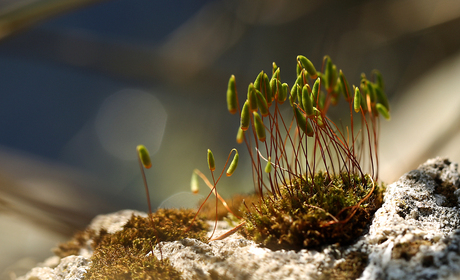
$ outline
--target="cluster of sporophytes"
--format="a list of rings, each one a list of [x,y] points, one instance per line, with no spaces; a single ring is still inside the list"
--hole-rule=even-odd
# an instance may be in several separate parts
[[[262,71],[248,88],[246,101],[240,107],[234,75],[230,78],[227,91],[227,102],[229,113],[240,115],[240,124],[236,139],[238,143],[246,143],[251,159],[255,192],[259,197],[258,202],[246,203],[241,207],[243,234],[271,248],[308,248],[335,243],[345,244],[356,238],[366,227],[376,209],[381,205],[383,188],[377,184],[379,164],[378,157],[379,116],[389,119],[389,104],[385,94],[382,76],[378,71],[373,71],[370,80],[362,73],[360,85],[351,87],[342,71],[337,69],[329,57],[325,55],[320,72],[305,56],[299,55],[296,60],[297,76],[292,87],[281,81],[280,69],[274,62],[270,77]],[[341,106],[346,110],[346,119],[336,123],[328,117],[329,110]],[[217,197],[216,186],[219,179],[214,180],[214,158],[208,149],[208,161],[214,184],[207,183]],[[341,98],[346,101],[342,104],[338,102]]]

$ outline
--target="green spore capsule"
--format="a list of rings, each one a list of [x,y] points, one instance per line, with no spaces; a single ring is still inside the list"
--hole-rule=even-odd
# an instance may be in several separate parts
[[[320,89],[321,82],[321,78],[317,78],[313,86],[312,91],[311,97],[312,105],[315,106],[317,105],[318,96]]]
[[[276,98],[276,97],[278,94],[279,88],[278,90],[277,84],[278,80],[277,79],[273,77],[270,81],[270,86],[272,94],[272,98]]]
[[[390,110],[389,105],[389,103],[385,93],[384,92],[382,88],[381,88],[377,85],[373,85],[375,93],[376,93],[377,98],[377,102],[381,103],[387,110],[388,111]]]
[[[262,91],[265,97],[267,105],[270,106],[272,102],[273,98],[272,95],[272,91],[270,86],[270,82],[268,77],[266,73],[264,73],[263,78],[264,82],[263,89]]]
[[[375,94],[374,88],[371,82],[366,80],[366,84],[367,88],[371,101],[373,104],[376,103],[377,99],[376,92]]]
[[[377,111],[386,119],[389,120],[391,119],[390,115],[388,111],[383,104],[379,103],[377,103],[376,106]]]
[[[305,70],[302,69],[302,72],[298,76],[296,80],[295,84],[301,86],[299,87],[303,87],[304,83],[304,75],[302,74],[306,73]]]
[[[265,129],[263,122],[260,116],[257,112],[253,112],[254,118],[254,124],[257,136],[259,140],[259,141],[263,142],[266,140],[266,136]]]
[[[192,172],[191,183],[191,191],[193,194],[197,194],[199,191],[199,181],[197,173],[196,174],[195,169],[193,173]]]
[[[305,116],[299,109],[296,105],[294,107],[293,105],[294,114],[296,119],[297,125],[307,136],[313,136],[313,130],[309,122],[307,122],[307,120]]]
[[[256,89],[254,85],[254,84],[251,83],[248,87],[248,90],[247,99],[249,102],[249,110],[252,112],[257,111],[258,107],[257,106],[257,102]]]
[[[261,90],[261,86],[263,83],[263,77],[264,73],[262,70],[258,75],[254,83],[254,87],[259,90]]]
[[[324,124],[321,112],[315,107],[313,107],[313,109],[315,117],[316,122],[318,125],[319,126],[324,126]]]
[[[334,63],[332,66],[332,73],[331,88],[335,88],[335,87],[337,83],[338,76],[337,71],[337,67]]]
[[[303,108],[303,102],[302,91],[303,85],[301,88],[301,86],[297,84],[296,86],[297,90],[297,98],[300,108],[304,109]]]
[[[215,164],[215,162],[213,154],[211,150],[209,148],[207,151],[207,158],[208,166],[210,170],[210,171],[214,171],[216,169]]]
[[[244,131],[246,131],[249,127],[250,119],[249,102],[250,101],[246,100],[243,106],[241,114],[241,121],[240,128]]]
[[[244,141],[244,135],[245,131],[240,127],[239,126],[236,138],[237,143],[240,144]]]
[[[238,164],[239,156],[238,151],[235,149],[233,149],[235,152],[234,158],[233,158],[232,162],[231,162],[229,167],[226,172],[226,176],[228,177],[232,175],[236,169]]]
[[[325,56],[326,64],[325,74],[326,84],[326,89],[330,89],[333,88],[333,76],[334,78],[333,69],[333,65],[331,60],[329,56]]]
[[[302,104],[307,116],[312,116],[313,114],[313,108],[310,95],[308,83],[303,87],[302,92]]]
[[[356,113],[357,111],[357,114],[360,110],[361,102],[361,94],[358,87],[355,88],[354,103],[354,109]]]
[[[293,105],[294,107],[295,100],[296,102],[297,94],[297,86],[295,83],[291,89],[290,94],[289,100],[292,107]]]
[[[265,98],[260,91],[256,90],[257,103],[261,113],[264,117],[268,115],[269,113],[267,102]]]
[[[280,70],[279,66],[276,70],[276,71],[273,72],[272,79],[276,79],[280,80]]]
[[[304,69],[306,69],[306,70],[313,80],[317,78],[317,73],[313,63],[304,56],[298,54],[297,59],[301,64]]]
[[[383,78],[381,74],[378,70],[373,70],[372,73],[375,77],[376,79],[376,83],[380,89],[381,88],[383,91],[384,87],[384,83]]]
[[[231,76],[228,83],[227,96],[227,102],[228,110],[231,114],[235,114],[237,111],[237,95],[236,88],[235,77],[236,76],[232,75]]]
[[[271,157],[269,157],[267,163],[265,167],[265,171],[266,173],[270,173],[272,169]]]
[[[351,97],[350,87],[349,86],[348,82],[345,77],[342,71],[343,70],[340,70],[339,75],[340,83],[341,81],[344,96],[347,101],[350,101]]]
[[[273,73],[275,73],[279,68],[275,62],[273,62],[272,65]]]
[[[289,91],[289,87],[287,83],[280,84],[282,83],[278,80],[279,86],[278,84],[278,88],[281,84],[281,89],[280,89],[277,97],[277,101],[279,104],[283,104],[287,98],[287,95]]]
[[[141,161],[141,162],[144,167],[144,168],[148,169],[152,167],[152,165],[149,153],[147,149],[144,145],[138,145],[137,148],[138,156]]]

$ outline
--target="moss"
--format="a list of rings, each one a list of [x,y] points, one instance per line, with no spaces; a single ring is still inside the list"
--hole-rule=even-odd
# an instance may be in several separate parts
[[[65,243],[60,243],[57,248],[53,249],[53,252],[58,256],[62,258],[72,255],[79,255],[81,248],[87,247],[88,241],[100,235],[93,230],[88,229],[86,230],[77,232],[72,239]]]
[[[431,246],[432,242],[428,240],[420,239],[421,240],[417,240],[409,242],[399,243],[395,244],[392,251],[392,259],[403,259],[407,261],[410,261],[412,257],[416,255],[419,251],[420,250],[420,246],[424,245],[427,246]]]
[[[55,251],[61,257],[72,254],[78,254],[80,248],[85,247],[88,241],[92,239],[93,254],[91,258],[92,264],[86,275],[86,279],[180,279],[180,273],[171,266],[168,260],[159,260],[154,256],[148,254],[158,241],[170,241],[182,239],[186,237],[194,238],[206,243],[207,223],[200,218],[196,219],[188,232],[184,232],[192,222],[196,212],[192,210],[176,209],[160,209],[152,215],[156,229],[152,229],[150,219],[146,217],[132,216],[124,226],[122,230],[112,234],[103,229],[97,233],[91,230],[87,230],[76,234],[74,238],[68,242],[60,245]]]
[[[337,280],[353,280],[359,278],[364,270],[368,262],[368,254],[361,252],[349,252],[345,257],[343,261],[339,262],[333,267],[328,269],[324,269],[319,279],[324,280],[334,279]]]
[[[358,207],[354,207],[372,190],[372,184],[367,176],[364,182],[361,177],[356,175],[349,178],[346,173],[330,178],[324,173],[320,172],[315,175],[313,184],[310,178],[307,182],[304,178],[291,182],[290,187],[280,186],[280,195],[265,195],[258,204],[248,208],[245,215],[247,222],[242,234],[272,249],[289,249],[316,248],[326,244],[338,243],[342,245],[350,243],[363,233],[368,225],[374,212],[382,205],[382,199],[383,187],[377,186],[369,198]]]

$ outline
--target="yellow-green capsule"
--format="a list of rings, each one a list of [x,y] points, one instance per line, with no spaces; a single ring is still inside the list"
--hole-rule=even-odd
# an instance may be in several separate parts
[[[192,173],[191,182],[191,190],[193,194],[197,194],[199,191],[199,179],[197,174],[194,169],[194,172]]]
[[[380,103],[377,103],[376,106],[377,111],[382,115],[383,115],[385,119],[390,120],[390,115],[388,111],[385,107],[385,106]]]
[[[289,91],[289,87],[287,83],[280,84],[282,83],[278,80],[278,88],[280,89],[277,96],[277,101],[279,104],[283,104],[287,98],[287,95]]]
[[[273,71],[272,69],[273,72],[271,73],[274,73],[278,70],[276,69],[280,69],[279,68],[275,62],[273,62],[272,65]]]
[[[333,88],[334,77],[333,70],[333,64],[329,56],[325,56],[326,64],[325,74],[326,84],[326,89],[330,89]]]
[[[144,145],[138,145],[137,148],[138,156],[141,161],[141,162],[144,167],[144,168],[148,169],[152,167],[152,165],[149,153],[147,149]]]
[[[260,92],[263,92],[263,94],[266,100],[267,105],[270,106],[272,102],[273,98],[272,95],[272,91],[270,86],[270,82],[266,73],[264,73],[263,78],[264,84],[262,87],[263,90]]]
[[[343,92],[345,99],[349,102],[351,99],[351,95],[350,88],[348,82],[345,77],[341,69],[339,73],[339,78],[341,82],[343,90]]]
[[[247,99],[249,102],[249,109],[251,112],[256,111],[257,111],[257,102],[256,89],[254,85],[254,84],[251,83],[248,87],[248,90]]]
[[[263,83],[263,77],[264,73],[262,70],[258,75],[254,83],[254,87],[260,91],[261,90],[261,86]]]
[[[275,77],[271,77],[273,78],[270,81],[270,86],[272,94],[272,99],[276,98],[276,97],[278,93],[277,83],[278,81]]]
[[[324,109],[325,104],[326,100],[326,92],[325,94],[322,90],[319,94],[318,101],[318,106],[320,109]]]
[[[302,92],[302,104],[307,116],[312,116],[313,114],[313,108],[310,95],[308,83],[303,87]]]
[[[369,95],[372,103],[375,103],[377,101],[377,97],[372,84],[370,81],[366,80],[366,84]]]
[[[324,124],[322,116],[320,111],[315,107],[313,107],[315,118],[317,124],[322,127]]]
[[[355,88],[354,103],[354,109],[356,113],[357,111],[357,114],[360,110],[361,102],[361,94],[358,87]]]
[[[303,104],[302,89],[304,87],[297,84],[296,86],[297,90],[297,98],[300,108],[304,109],[303,108]]]
[[[294,107],[295,100],[296,102],[297,94],[297,86],[295,83],[291,89],[290,94],[289,100],[292,107],[293,105]]]
[[[298,86],[303,87],[304,83],[304,75],[306,72],[303,68],[302,71],[300,75],[299,74],[296,80],[295,84],[300,85]]]
[[[389,103],[385,93],[384,93],[382,88],[381,88],[377,85],[373,85],[373,87],[377,97],[377,102],[381,103],[387,110],[388,111],[390,110],[389,105]]]
[[[265,171],[266,173],[270,173],[272,169],[271,157],[269,157],[267,163],[265,167]]]
[[[337,67],[334,63],[332,66],[332,83],[333,83],[331,87],[334,88],[335,88],[335,86],[337,82],[338,76],[337,71]]]
[[[272,79],[276,79],[280,80],[280,69],[279,67],[273,72]]]
[[[240,128],[242,127],[239,127],[238,130],[236,138],[237,143],[240,144],[244,141],[244,135],[245,131]]]
[[[384,90],[384,83],[383,78],[381,74],[378,70],[373,70],[372,72],[374,76],[375,74],[376,79],[376,83],[380,89]]]
[[[304,69],[306,69],[306,70],[313,80],[317,78],[317,73],[313,63],[304,56],[300,55],[298,55],[297,58],[298,62],[299,60],[301,64]]]
[[[321,82],[321,78],[317,78],[313,86],[312,91],[311,97],[312,105],[315,106],[317,105],[317,102],[320,89]]]
[[[233,174],[237,167],[239,158],[238,151],[235,149],[233,149],[235,152],[234,158],[230,164],[229,168],[227,169],[226,174],[227,176],[231,176]]]
[[[259,140],[259,141],[263,142],[266,140],[266,136],[265,129],[263,122],[260,116],[257,112],[253,112],[254,118],[254,124],[257,136]]]
[[[243,106],[241,113],[241,121],[240,128],[244,131],[246,131],[249,127],[250,119],[249,102],[250,101],[246,100]]]
[[[210,170],[210,171],[214,171],[216,169],[215,164],[215,162],[213,154],[209,148],[207,151],[207,158],[208,166]]]
[[[313,130],[310,124],[307,120],[305,116],[298,108],[295,104],[293,107],[294,113],[296,119],[297,125],[307,136],[313,136]]]
[[[257,100],[258,108],[259,108],[261,113],[264,117],[268,115],[269,113],[267,102],[265,98],[260,91],[256,90],[255,89]]]
[[[231,114],[235,114],[237,111],[237,95],[236,88],[235,77],[236,76],[232,75],[231,76],[228,83],[227,96],[227,102],[228,110]]]

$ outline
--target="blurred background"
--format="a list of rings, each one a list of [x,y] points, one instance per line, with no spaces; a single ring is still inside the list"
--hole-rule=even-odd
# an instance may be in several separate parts
[[[206,150],[210,147],[216,158],[217,168],[222,167],[230,150],[236,146],[244,156],[245,146],[238,147],[234,141],[239,119],[226,111],[225,93],[229,76],[235,74],[241,99],[248,85],[262,69],[270,73],[273,60],[281,67],[282,80],[291,84],[295,77],[295,57],[304,54],[319,68],[324,55],[329,55],[351,84],[358,84],[361,71],[368,74],[378,68],[384,76],[393,120],[381,122],[381,180],[390,183],[433,156],[447,156],[454,161],[460,161],[460,92],[460,2],[451,0],[344,0],[251,0],[182,1],[128,0],[0,0],[0,279],[13,279],[51,255],[50,249],[84,227],[95,215],[129,208],[147,211],[147,205],[135,149],[138,144],[146,145],[152,156],[153,168],[147,171],[153,206],[191,207],[200,198],[189,194],[190,177],[194,168],[207,171]],[[241,155],[239,169],[232,177],[223,179],[218,186],[224,198],[236,192],[252,191],[249,159]]]

